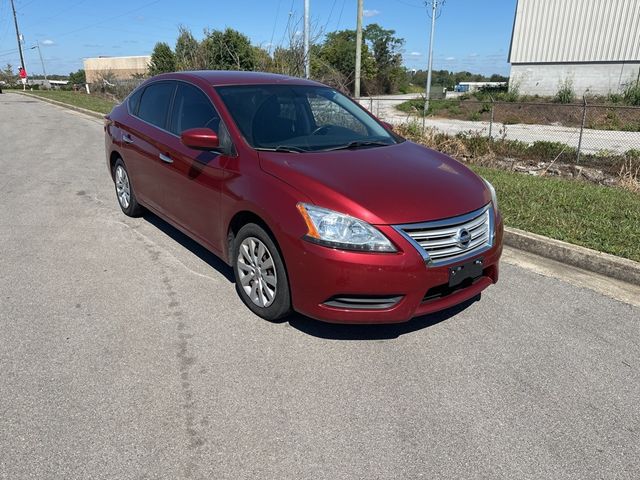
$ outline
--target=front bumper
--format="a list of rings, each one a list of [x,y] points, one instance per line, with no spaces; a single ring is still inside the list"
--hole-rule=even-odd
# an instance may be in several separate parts
[[[471,284],[464,284],[458,289],[447,289],[450,267],[463,263],[459,262],[441,266],[427,266],[423,258],[413,245],[391,227],[379,227],[399,248],[398,253],[363,253],[331,249],[298,239],[291,239],[285,253],[294,310],[315,319],[336,323],[354,323],[365,324],[406,322],[412,318],[449,308],[473,298],[489,286],[497,282],[499,273],[499,261],[502,251],[503,223],[499,213],[496,219],[493,247],[474,258],[483,258],[483,274]]]

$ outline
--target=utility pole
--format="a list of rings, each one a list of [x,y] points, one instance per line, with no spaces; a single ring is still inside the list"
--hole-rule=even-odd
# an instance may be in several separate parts
[[[363,7],[363,0],[358,0],[357,11],[356,47],[355,72],[355,80],[354,95],[356,99],[360,97],[361,91],[361,64],[362,42],[362,29]]]
[[[305,73],[305,78],[310,79],[310,67],[309,44],[309,39],[310,33],[309,28],[309,4],[310,0],[304,0],[304,51]]]
[[[50,85],[47,76],[44,62],[40,46],[38,40],[36,40],[36,45],[30,48],[33,49],[37,48],[38,49],[39,57],[41,62],[44,78],[48,89]]]
[[[431,0],[432,11],[431,18],[431,26],[429,46],[428,65],[428,73],[426,85],[426,97],[424,107],[423,126],[423,130],[425,126],[426,116],[429,109],[430,96],[431,92],[432,69],[433,59],[433,44],[437,10],[438,4],[438,0]],[[429,2],[425,2],[425,4],[427,7]]]
[[[26,71],[25,66],[23,52],[22,48],[21,37],[19,31],[16,13],[14,2],[14,0],[11,0],[11,4],[12,8],[15,27],[16,32],[16,36],[18,44],[21,63],[21,65],[22,69]]]

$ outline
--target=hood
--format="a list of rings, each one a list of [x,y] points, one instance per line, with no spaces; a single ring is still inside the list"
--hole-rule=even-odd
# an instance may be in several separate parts
[[[490,202],[491,195],[481,179],[464,165],[443,154],[405,140],[401,143],[388,146],[328,152],[290,153],[259,151],[261,169],[294,187],[310,198],[315,205],[348,214],[374,224],[396,224],[420,222],[446,218],[463,214],[480,208]]]

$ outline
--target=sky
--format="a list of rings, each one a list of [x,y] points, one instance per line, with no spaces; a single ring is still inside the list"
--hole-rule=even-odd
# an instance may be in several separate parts
[[[40,45],[47,74],[65,74],[83,68],[83,57],[149,55],[157,41],[164,41],[173,47],[180,24],[188,28],[200,40],[205,28],[214,29],[234,28],[248,35],[254,44],[269,49],[286,42],[287,24],[293,32],[302,30],[303,0],[246,0],[218,1],[183,0],[179,2],[167,0],[110,0],[106,2],[91,0],[15,0],[20,31],[24,38],[25,64],[29,74],[42,74],[36,43]],[[434,43],[434,69],[463,70],[485,74],[509,74],[509,65],[507,61],[516,0],[446,0],[437,20]],[[405,39],[403,54],[406,68],[426,69],[430,26],[430,18],[423,0],[365,0],[364,24],[379,23],[383,28],[395,30],[398,37]],[[328,32],[345,29],[356,29],[357,0],[310,0],[311,21],[314,30]],[[10,4],[10,0],[0,0],[0,67],[12,63],[15,72],[20,63]]]

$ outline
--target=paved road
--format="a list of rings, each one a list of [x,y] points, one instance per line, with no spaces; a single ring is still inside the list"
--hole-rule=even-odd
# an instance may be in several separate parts
[[[480,302],[400,326],[359,328],[331,326],[300,317],[273,325],[252,315],[236,297],[228,268],[156,217],[132,220],[120,214],[103,162],[101,122],[33,99],[8,94],[0,95],[0,457],[0,479],[415,479],[456,478],[539,479],[640,479],[640,309],[585,289],[504,262],[501,283],[487,291]]]
[[[503,124],[495,121],[491,132],[494,138],[504,138],[531,143],[538,141],[555,141],[577,148],[581,129],[557,125]],[[595,154],[604,151],[624,153],[632,149],[640,149],[640,132],[636,132],[584,129],[581,152]],[[414,93],[404,95],[393,95],[371,98],[365,97],[361,99],[361,104],[379,118],[394,124],[404,123],[417,117],[410,116],[396,109],[397,105],[409,99],[416,98]],[[450,135],[455,135],[459,133],[478,132],[485,137],[489,135],[489,122],[483,121],[469,121],[440,118],[428,118],[425,122],[427,127],[434,128]]]

